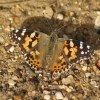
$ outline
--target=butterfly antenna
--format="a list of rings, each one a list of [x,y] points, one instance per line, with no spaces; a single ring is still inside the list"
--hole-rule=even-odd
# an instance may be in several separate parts
[[[68,25],[68,23],[56,30],[58,33],[59,31],[60,30],[66,26]]]

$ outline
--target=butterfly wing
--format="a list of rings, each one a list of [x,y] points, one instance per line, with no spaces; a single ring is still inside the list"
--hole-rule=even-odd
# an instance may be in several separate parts
[[[15,41],[16,44],[19,44],[19,46],[21,49],[21,50],[25,57],[26,62],[31,66],[32,66],[33,70],[35,68],[42,68],[42,67],[45,62],[43,58],[45,55],[46,49],[48,45],[49,40],[49,36],[43,33],[38,32],[36,31],[23,29],[19,29],[17,30],[13,30],[10,34],[12,40]]]
[[[51,72],[57,71],[55,72],[63,70],[69,65],[67,64],[71,64],[75,63],[80,60],[84,59],[88,59],[93,53],[93,49],[90,49],[92,48],[88,45],[80,41],[69,39],[70,40],[66,40],[62,42],[61,41],[57,41],[59,42],[57,43],[62,45],[59,47],[57,48],[59,49],[61,46],[61,48],[61,50],[59,50],[55,50],[59,52],[56,53],[60,54],[55,58],[57,59],[53,59],[53,62],[49,68],[49,70],[53,71]]]
[[[10,35],[12,40],[15,41],[16,44],[19,44],[19,46],[21,49],[21,50],[25,57],[26,62],[31,66],[34,71],[36,67],[37,68],[40,69],[44,67],[45,69],[46,67],[46,63],[48,65],[47,69],[48,69],[53,72],[56,71],[60,71],[66,68],[68,65],[69,64],[75,63],[81,59],[88,58],[93,54],[93,51],[90,46],[80,41],[69,39],[70,40],[65,40],[61,41],[59,38],[57,41],[57,43],[52,43],[54,44],[53,48],[54,49],[50,51],[52,52],[48,52],[49,49],[51,45],[49,44],[50,40],[50,37],[47,35],[46,34],[31,30],[21,29],[17,30],[13,30]],[[50,58],[49,60],[47,59]]]

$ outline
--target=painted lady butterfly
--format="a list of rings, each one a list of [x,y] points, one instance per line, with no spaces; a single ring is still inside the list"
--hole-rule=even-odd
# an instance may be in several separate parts
[[[89,58],[93,53],[93,49],[88,45],[80,41],[75,40],[71,39],[66,40],[65,38],[58,38],[56,33],[55,31],[50,34],[52,35],[49,36],[46,34],[36,31],[24,29],[16,29],[18,30],[13,30],[10,34],[12,40],[16,42],[16,44],[19,44],[19,48],[20,46],[22,52],[24,56],[26,61],[34,71],[41,70],[46,70],[50,72],[60,72],[65,70],[68,66],[69,65],[81,60],[82,59]]]

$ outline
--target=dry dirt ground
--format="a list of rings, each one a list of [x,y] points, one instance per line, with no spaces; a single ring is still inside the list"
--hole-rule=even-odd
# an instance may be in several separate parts
[[[0,100],[100,100],[100,73],[99,69],[95,65],[96,62],[99,57],[100,41],[100,34],[99,30],[95,29],[94,26],[96,17],[99,16],[100,12],[100,1],[98,0],[0,0]],[[57,81],[52,89],[49,88],[49,87],[45,89],[41,84],[40,88],[40,83],[38,79],[34,78],[34,74],[30,69],[28,65],[25,65],[25,60],[24,60],[21,52],[18,46],[12,42],[9,36],[10,31],[14,29],[20,29],[18,28],[23,28],[35,30],[42,32],[49,35],[54,29],[60,29],[58,33],[58,35],[60,38],[66,35],[66,37],[74,39],[81,40],[86,43],[90,45],[95,51],[98,51],[98,54],[95,54],[89,61],[85,61],[81,62],[80,63],[75,65],[70,69],[68,73],[69,73],[65,78],[60,80],[61,81],[65,79],[65,83],[62,85]],[[48,83],[47,83],[46,82],[47,86],[52,85]]]

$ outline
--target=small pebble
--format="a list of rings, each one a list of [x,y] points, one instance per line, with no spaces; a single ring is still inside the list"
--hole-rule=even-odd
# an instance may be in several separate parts
[[[67,87],[66,91],[69,92],[73,91],[71,89]]]
[[[18,80],[17,76],[14,76],[13,74],[12,79],[14,80]]]
[[[87,66],[83,66],[82,70],[85,71],[87,71]]]
[[[4,43],[4,39],[1,35],[0,37],[0,43],[3,44]]]
[[[13,18],[15,23],[16,23],[20,22],[20,18],[16,16]]]
[[[30,90],[28,93],[28,96],[32,96],[32,92]]]
[[[60,13],[58,14],[57,15],[57,19],[62,20],[63,19],[63,15]]]
[[[100,29],[100,16],[97,16],[95,20],[94,27],[96,29]]]
[[[50,91],[45,90],[44,89],[43,94],[50,94]]]
[[[56,92],[55,95],[56,99],[62,99],[63,100],[64,97],[63,96],[61,93],[62,92]]]
[[[14,46],[10,46],[12,47],[8,50],[11,52],[15,51],[14,50]]]
[[[86,78],[87,77],[91,76],[91,73],[87,73],[89,72],[85,73]]]
[[[100,15],[100,11],[95,12],[99,15]]]
[[[50,18],[53,16],[53,11],[51,7],[47,6],[45,9],[44,11],[43,9],[44,16]]]
[[[73,84],[75,82],[73,77],[74,76],[70,75],[66,78],[64,78],[62,79],[62,83],[66,85],[69,84]]]
[[[10,86],[14,86],[16,82],[14,82],[11,78],[10,80],[9,78],[8,83]]]
[[[44,99],[46,100],[50,100],[50,95],[46,95],[48,94],[44,95]]]

